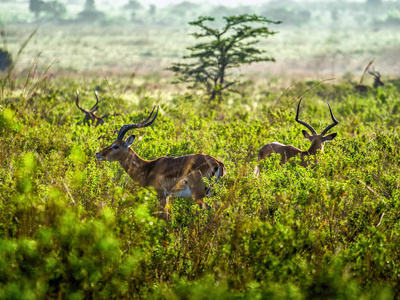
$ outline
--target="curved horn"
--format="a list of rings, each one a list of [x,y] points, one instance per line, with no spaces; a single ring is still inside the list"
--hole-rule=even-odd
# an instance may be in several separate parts
[[[147,118],[141,122],[137,124],[140,124],[148,122],[153,113],[156,106],[154,106],[151,112]],[[158,112],[158,105],[157,107],[157,111],[156,116]],[[147,126],[151,124],[151,123],[147,125],[145,126]],[[153,119],[152,122],[154,121]],[[155,117],[154,118],[155,120]]]
[[[381,76],[379,72],[375,70],[375,69],[374,67],[373,71],[368,71],[368,73],[376,78],[380,78]]]
[[[94,113],[98,108],[99,99],[97,91],[95,91],[96,100],[96,104],[90,109],[90,112]]]
[[[316,135],[317,134],[313,127],[307,123],[298,119],[299,115],[300,104],[302,100],[302,98],[300,98],[297,109],[296,117],[295,120],[299,123],[303,125],[310,130],[313,135]]]
[[[79,91],[77,90],[76,105],[82,112],[87,113],[89,113],[87,111],[80,107],[78,103],[79,101]]]
[[[154,111],[155,107],[154,105],[153,109],[148,117],[144,120],[138,123],[134,124],[123,125],[120,129],[118,133],[117,140],[123,140],[123,138],[127,131],[131,129],[138,128],[143,128],[148,126],[152,124],[155,120],[158,114],[158,107],[157,105],[157,110],[152,120],[150,121],[149,121]]]
[[[329,103],[327,103],[330,111],[331,117],[333,121],[333,123],[327,127],[322,131],[321,135],[325,135],[328,131],[339,123],[335,118],[333,114],[330,106]]]

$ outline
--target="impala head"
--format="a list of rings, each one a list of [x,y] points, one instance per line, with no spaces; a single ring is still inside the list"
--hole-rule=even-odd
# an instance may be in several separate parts
[[[336,137],[337,133],[333,133],[325,135],[328,131],[339,123],[335,118],[332,112],[329,102],[328,105],[333,123],[325,128],[321,133],[322,134],[317,134],[317,133],[313,127],[307,123],[303,121],[299,120],[299,112],[300,106],[302,99],[300,99],[297,109],[296,117],[295,120],[299,123],[303,125],[311,131],[311,134],[306,131],[307,130],[302,130],[304,137],[312,142],[312,146],[314,146],[315,147],[310,147],[310,149],[321,150],[323,150],[323,144],[324,142],[333,140]]]
[[[85,115],[85,121],[87,122],[91,122],[96,126],[104,123],[104,121],[102,118],[95,114],[95,113],[98,109],[98,106],[99,100],[97,91],[95,91],[96,100],[96,104],[89,110],[86,110],[79,106],[79,93],[77,90],[76,105]]]
[[[158,106],[154,117],[150,120],[156,107],[153,107],[153,109],[147,118],[141,122],[135,124],[123,125],[119,131],[117,138],[111,145],[96,153],[96,158],[100,161],[104,160],[109,161],[119,161],[125,157],[126,152],[135,140],[135,135],[130,135],[125,141],[124,138],[125,134],[131,129],[138,128],[143,128],[148,126],[152,124],[155,120],[158,114]]]
[[[380,86],[384,86],[384,84],[381,80],[380,77],[381,79],[381,74],[378,72],[374,70],[372,71],[368,71],[369,74],[373,76],[374,76],[374,85],[373,83],[374,88],[376,88]]]

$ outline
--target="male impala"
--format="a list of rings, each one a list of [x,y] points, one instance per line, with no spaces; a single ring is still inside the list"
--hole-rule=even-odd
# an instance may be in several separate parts
[[[76,105],[85,115],[85,119],[84,121],[89,124],[93,124],[95,126],[102,125],[105,121],[103,120],[107,118],[110,116],[117,116],[121,114],[106,114],[100,117],[100,116],[95,113],[97,111],[98,107],[99,100],[97,91],[95,91],[96,100],[96,104],[88,111],[80,107],[78,101],[79,103],[79,93],[77,90]]]
[[[368,73],[374,77],[374,82],[373,84],[374,88],[378,88],[380,86],[385,86],[385,84],[381,81],[380,77],[381,79],[381,74],[374,69],[373,71],[368,71]]]
[[[225,174],[225,167],[222,162],[211,156],[204,154],[197,154],[178,157],[163,157],[150,161],[143,159],[130,148],[135,138],[134,134],[130,136],[125,140],[123,139],[128,130],[138,128],[146,127],[152,124],[156,118],[158,113],[158,108],[152,120],[149,121],[155,109],[154,107],[149,116],[143,121],[139,123],[122,126],[118,133],[117,139],[113,143],[96,154],[97,161],[118,161],[129,176],[142,187],[153,187],[158,195],[159,203],[162,210],[161,217],[167,220],[168,216],[165,207],[168,202],[169,196],[188,198],[193,197],[196,202],[204,208],[208,207],[201,199],[210,195],[210,191],[203,182],[202,177],[209,178],[215,176],[215,182]]]
[[[325,128],[319,136],[313,127],[305,122],[298,119],[299,115],[300,104],[302,99],[300,99],[298,106],[295,120],[299,123],[303,125],[311,131],[312,135],[310,135],[306,130],[302,130],[303,136],[311,141],[311,145],[309,149],[305,151],[303,151],[293,146],[289,145],[284,145],[278,142],[274,142],[264,145],[259,152],[258,157],[258,161],[270,156],[273,153],[277,153],[281,155],[281,164],[286,163],[291,158],[296,156],[300,156],[301,161],[300,166],[307,166],[308,162],[304,159],[311,155],[315,155],[318,149],[319,150],[323,151],[323,142],[332,140],[336,137],[337,133],[333,133],[325,135],[329,130],[338,124],[338,122],[333,115],[329,102],[328,105],[333,123]]]
[[[368,71],[368,73],[374,77],[374,81],[373,86],[376,90],[379,86],[385,86],[385,85],[381,80],[381,74],[378,72],[374,70],[375,71]],[[372,90],[372,88],[368,86],[360,84],[359,84],[355,86],[355,89],[360,92],[364,92],[364,93]]]
[[[370,66],[371,66],[374,61],[374,59],[372,59],[367,66],[364,71],[361,77],[360,82],[359,84],[354,86],[357,91],[362,92],[364,93],[372,90],[372,88],[368,86],[362,84],[363,79],[366,72],[368,71],[369,74],[373,76],[374,76],[374,81],[373,86],[375,89],[379,87],[380,86],[384,86],[385,84],[381,81],[381,77],[380,73],[374,70],[373,71],[369,71]]]

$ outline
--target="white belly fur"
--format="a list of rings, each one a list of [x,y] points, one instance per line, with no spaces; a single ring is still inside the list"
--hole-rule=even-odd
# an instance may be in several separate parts
[[[174,192],[169,193],[169,195],[176,197],[185,198],[191,198],[192,196],[191,190],[188,186],[186,189]]]

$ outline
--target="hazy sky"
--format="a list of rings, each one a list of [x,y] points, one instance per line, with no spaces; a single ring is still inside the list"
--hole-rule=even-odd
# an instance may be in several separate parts
[[[203,4],[208,3],[212,5],[216,5],[220,4],[228,6],[247,5],[260,4],[273,1],[279,1],[277,0],[139,0],[142,4],[146,6],[151,4],[155,4],[159,7],[165,6],[169,4],[173,4],[180,3],[185,1],[194,3]],[[129,0],[96,0],[96,3],[116,3],[120,5],[126,4]],[[336,0],[290,0],[296,2],[333,2]],[[359,2],[364,2],[367,0],[342,0],[340,1]],[[62,2],[66,2],[68,0],[61,0]]]
[[[248,4],[246,5],[253,4],[268,2],[264,0],[227,0],[199,1],[190,1],[190,0],[187,2],[200,3],[207,3],[207,2],[211,4],[221,4],[225,5],[234,6],[241,4]],[[147,1],[142,1],[142,3],[151,4],[156,4],[157,6],[161,6],[174,3],[179,3],[185,1],[183,0],[145,0]]]
[[[179,3],[185,1],[196,3],[200,3],[221,4],[230,6],[234,6],[242,4],[244,5],[259,4],[267,2],[269,2],[272,0],[207,0],[203,1],[189,0],[142,0],[144,1],[140,1],[144,4],[155,4],[158,6],[163,6],[169,4],[175,3]],[[317,1],[315,0],[293,0],[296,1],[300,1],[304,2]],[[364,0],[350,0],[353,2],[366,1]],[[329,1],[333,2],[333,0],[322,0],[322,2],[329,2]]]

